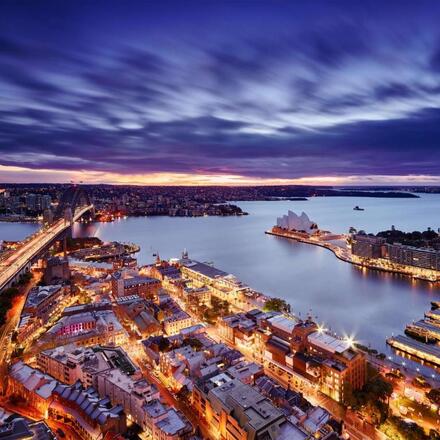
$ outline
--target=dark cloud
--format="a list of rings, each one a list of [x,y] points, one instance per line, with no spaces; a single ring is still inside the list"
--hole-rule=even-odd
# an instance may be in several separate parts
[[[397,17],[387,6],[378,17],[371,7],[331,8],[323,2],[320,14],[302,5],[282,10],[270,5],[250,10],[233,5],[234,11],[218,9],[214,15],[205,15],[200,8],[193,16],[182,10],[186,20],[171,13],[164,15],[153,6],[141,6],[136,16],[119,7],[118,24],[110,11],[114,5],[111,1],[110,10],[101,16],[90,4],[87,13],[71,5],[68,16],[48,10],[38,12],[48,14],[47,28],[24,12],[10,15],[0,30],[0,91],[4,97],[0,103],[0,164],[67,170],[87,169],[122,173],[173,172],[195,173],[200,172],[237,174],[255,177],[288,178],[319,175],[386,174],[439,174],[440,104],[440,46],[426,47],[425,41],[437,41],[437,29],[429,16],[405,7]]]
[[[410,86],[406,84],[394,82],[392,83],[378,86],[374,92],[374,96],[380,101],[384,100],[393,99],[408,98],[417,95],[417,92]]]
[[[439,72],[440,72],[440,42],[439,42],[432,55],[430,61],[430,66],[434,71]]]

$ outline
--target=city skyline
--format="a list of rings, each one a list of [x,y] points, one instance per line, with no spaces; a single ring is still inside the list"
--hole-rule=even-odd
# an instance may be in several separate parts
[[[335,185],[438,184],[440,180],[438,149],[440,94],[440,32],[437,25],[440,4],[428,1],[409,4],[390,2],[378,8],[374,1],[356,5],[349,2],[278,3],[174,2],[81,2],[19,2],[3,1],[0,16],[0,88],[3,98],[0,104],[0,181],[15,183],[85,181],[92,183],[163,185],[223,185],[290,184]]]

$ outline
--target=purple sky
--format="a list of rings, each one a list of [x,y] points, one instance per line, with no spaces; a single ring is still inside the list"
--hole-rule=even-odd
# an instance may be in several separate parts
[[[2,0],[0,8],[0,181],[62,181],[79,178],[98,182],[153,183],[270,183],[274,182],[385,183],[440,183],[440,2],[266,1],[219,2],[209,1],[150,2],[140,1],[39,1]]]

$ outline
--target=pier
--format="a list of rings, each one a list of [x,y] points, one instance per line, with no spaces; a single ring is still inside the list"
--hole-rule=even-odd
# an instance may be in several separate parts
[[[430,362],[440,367],[440,347],[436,345],[430,345],[422,343],[403,335],[399,335],[387,339],[387,343],[392,347],[396,349],[407,353],[422,360]]]

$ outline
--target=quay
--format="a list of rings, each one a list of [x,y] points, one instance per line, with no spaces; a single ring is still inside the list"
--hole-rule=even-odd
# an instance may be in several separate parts
[[[424,338],[428,341],[440,341],[440,327],[433,322],[423,319],[411,324],[406,325],[406,333],[419,337]]]
[[[407,353],[422,360],[427,361],[436,365],[440,367],[440,347],[436,345],[430,345],[422,343],[403,335],[397,335],[399,336],[394,336],[387,339],[387,344],[396,349]]]
[[[366,268],[390,273],[399,274],[413,278],[431,282],[436,282],[440,281],[440,271],[435,275],[431,273],[424,273],[418,268],[389,262],[383,259],[369,259],[361,258],[353,254],[349,246],[346,247],[334,242],[348,239],[346,234],[336,234],[329,232],[314,234],[309,234],[298,231],[288,230],[275,226],[271,229],[265,231],[265,234],[285,238],[292,239],[299,242],[322,247],[331,251],[340,260],[354,265],[361,268]]]
[[[432,310],[425,312],[425,317],[432,321],[432,323],[435,325],[439,325],[440,327],[440,309],[435,309],[437,310]]]
[[[348,248],[332,243],[332,241],[341,240],[345,240],[346,236],[342,234],[333,234],[329,232],[321,235],[311,235],[297,231],[282,230],[281,228],[274,227],[270,230],[265,231],[265,234],[292,239],[304,243],[322,247],[332,251],[336,257],[343,261],[355,264],[352,260]]]

